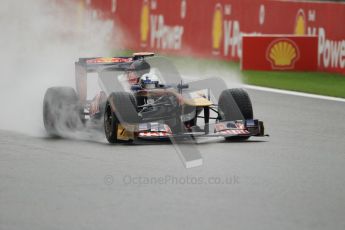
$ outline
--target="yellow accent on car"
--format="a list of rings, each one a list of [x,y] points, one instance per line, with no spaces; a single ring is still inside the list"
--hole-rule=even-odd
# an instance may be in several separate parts
[[[135,58],[140,57],[138,58],[143,57],[151,57],[155,56],[155,53],[151,52],[136,52],[138,53],[133,53],[133,58]]]
[[[202,107],[209,106],[213,105],[213,103],[207,99],[202,97],[203,98],[196,98],[188,99],[184,99],[184,103],[191,106]]]
[[[131,140],[135,139],[134,138],[134,133],[129,131],[123,126],[120,124],[119,123],[117,130],[117,139],[126,141]]]

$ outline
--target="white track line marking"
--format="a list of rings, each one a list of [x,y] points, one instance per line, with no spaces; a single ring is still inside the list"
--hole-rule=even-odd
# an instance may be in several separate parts
[[[329,96],[325,96],[307,93],[298,92],[294,91],[285,90],[269,88],[265,87],[249,85],[244,85],[245,88],[250,89],[262,91],[277,93],[290,95],[306,97],[311,98],[327,100],[342,102],[345,102],[345,99],[341,98],[333,97]]]

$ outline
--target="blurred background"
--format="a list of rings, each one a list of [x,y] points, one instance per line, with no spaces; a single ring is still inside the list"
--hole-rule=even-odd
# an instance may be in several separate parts
[[[110,47],[115,47],[117,51],[122,50],[126,54],[140,50],[151,51],[172,57],[183,69],[187,66],[200,70],[225,68],[233,73],[243,82],[247,84],[339,97],[345,97],[345,63],[344,59],[345,35],[345,28],[342,24],[345,20],[345,4],[340,1],[289,1],[267,0],[207,0],[202,2],[195,0],[179,0],[171,1],[149,0],[92,0],[88,1],[80,0],[79,5],[81,22],[85,12],[91,12],[97,18],[113,21],[117,28],[113,30],[113,36],[117,37],[122,36],[121,42],[113,40]],[[290,47],[280,51],[274,51],[274,41],[287,39]],[[277,65],[279,58],[286,61]],[[247,42],[246,36],[254,37]]]

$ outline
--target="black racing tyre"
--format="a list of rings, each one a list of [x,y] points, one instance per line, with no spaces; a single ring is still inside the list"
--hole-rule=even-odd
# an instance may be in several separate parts
[[[48,88],[45,94],[43,104],[43,119],[45,128],[48,134],[52,136],[61,136],[62,133],[67,132],[74,131],[81,123],[81,110],[78,101],[78,97],[74,89],[69,87],[51,87],[53,88]]]
[[[232,89],[227,89],[222,92],[219,98],[218,107],[220,114],[221,120],[227,121],[232,120],[253,119],[253,111],[252,104],[250,98],[248,94],[244,89],[238,88]],[[250,138],[248,137],[239,136],[230,137],[226,138],[228,140],[246,140]]]
[[[110,95],[107,101],[105,106],[104,119],[104,125],[105,135],[109,143],[121,143],[127,141],[118,140],[117,136],[117,132],[119,124],[124,123],[139,123],[139,117],[137,111],[136,112],[137,104],[136,99],[133,94],[125,92],[115,92]]]
[[[113,110],[121,123],[138,123],[140,119],[139,118],[137,110],[137,102],[135,97],[133,94],[126,92],[114,92],[109,96],[108,101],[110,104]]]
[[[250,98],[248,94],[244,89],[239,88],[236,88],[232,89],[227,89],[222,92],[220,96],[218,106],[219,106],[219,110],[221,113],[222,120],[236,120],[249,119],[253,119],[253,113],[252,104]]]
[[[106,102],[104,117],[104,128],[106,139],[107,139],[109,143],[115,143],[119,142],[117,138],[117,132],[119,123],[118,119],[112,109],[109,101]]]

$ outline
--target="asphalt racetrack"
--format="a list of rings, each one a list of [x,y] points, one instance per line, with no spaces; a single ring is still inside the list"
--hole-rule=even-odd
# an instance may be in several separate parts
[[[253,138],[244,143],[227,143],[220,139],[214,142],[202,143],[197,145],[204,160],[203,166],[190,169],[184,168],[172,145],[168,143],[159,144],[121,145],[112,146],[103,141],[86,141],[61,139],[38,138],[0,130],[0,229],[134,229],[314,229],[345,229],[345,103],[341,102],[252,90],[248,90],[253,102],[255,116],[265,121],[270,138]]]

